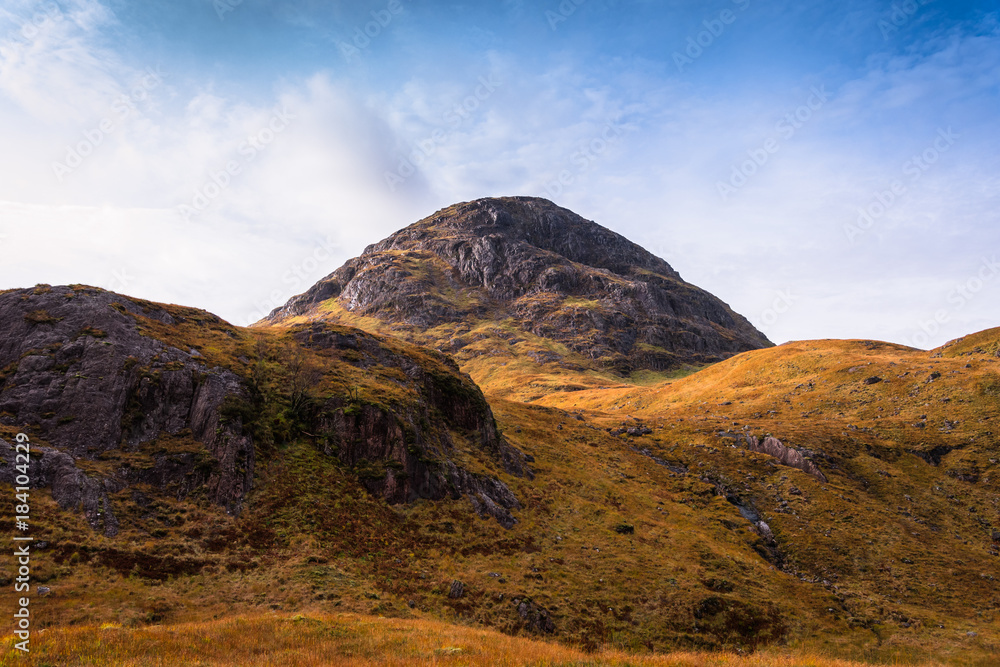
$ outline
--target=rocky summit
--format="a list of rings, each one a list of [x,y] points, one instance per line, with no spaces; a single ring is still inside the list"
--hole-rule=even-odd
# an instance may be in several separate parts
[[[520,352],[540,363],[557,362],[627,374],[642,369],[659,371],[719,361],[741,352],[771,346],[766,337],[719,299],[684,280],[666,262],[618,234],[546,200],[529,197],[485,198],[448,207],[387,237],[272,313],[263,322],[271,325],[313,319],[357,324],[359,317],[370,318],[394,332],[454,354],[462,361],[481,354],[496,355],[496,345],[464,349],[486,337],[507,347],[525,343]],[[477,330],[485,322],[490,330]]]

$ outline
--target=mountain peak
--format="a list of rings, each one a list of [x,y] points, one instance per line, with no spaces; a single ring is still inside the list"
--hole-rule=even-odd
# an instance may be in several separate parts
[[[381,242],[368,247],[365,253],[403,246],[414,240],[422,241],[431,236],[454,234],[481,238],[500,237],[510,242],[519,242],[580,264],[621,274],[627,274],[638,268],[678,278],[678,274],[663,260],[622,236],[544,198],[521,196],[483,198],[450,206],[397,232]]]
[[[718,361],[743,351],[770,346],[766,337],[716,297],[686,282],[666,262],[622,236],[545,199],[529,197],[502,197],[455,204],[404,228],[377,243],[264,319],[269,325],[308,320],[354,321],[361,316],[390,327],[393,331],[453,353],[469,345],[463,336],[482,324],[500,325],[540,339],[564,346],[569,351],[543,350],[543,357],[554,362],[575,355],[574,365],[626,373],[641,369],[662,370]]]

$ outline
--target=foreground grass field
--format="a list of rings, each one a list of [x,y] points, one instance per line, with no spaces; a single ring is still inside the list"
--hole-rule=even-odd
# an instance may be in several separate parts
[[[1,666],[25,665],[58,667],[95,666],[149,667],[181,665],[188,667],[232,666],[249,667],[258,665],[310,667],[360,665],[398,666],[423,665],[504,666],[527,665],[548,666],[717,667],[852,667],[864,664],[805,654],[758,653],[750,656],[715,653],[675,653],[659,656],[640,656],[619,652],[586,653],[556,644],[434,621],[391,619],[348,614],[322,616],[278,615],[240,617],[210,622],[136,628],[125,628],[109,624],[96,627],[48,629],[34,639],[30,655],[14,649],[12,637],[3,642]],[[882,664],[913,664],[893,662]]]

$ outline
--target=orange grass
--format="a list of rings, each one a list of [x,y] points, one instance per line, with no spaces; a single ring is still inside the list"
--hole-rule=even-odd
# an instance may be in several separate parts
[[[509,665],[566,666],[598,665],[644,667],[856,667],[864,663],[827,658],[811,654],[785,655],[765,652],[743,657],[734,654],[677,652],[666,655],[634,655],[618,651],[605,651],[589,654],[562,645],[436,621],[392,619],[351,614],[307,616],[269,615],[237,617],[207,622],[137,628],[125,628],[107,624],[98,627],[50,628],[34,636],[29,655],[13,648],[13,638],[7,637],[0,648],[0,666],[25,665],[71,667],[87,665],[151,667],[171,665],[197,666],[300,666],[305,667],[361,665],[399,666],[422,665],[505,666]]]

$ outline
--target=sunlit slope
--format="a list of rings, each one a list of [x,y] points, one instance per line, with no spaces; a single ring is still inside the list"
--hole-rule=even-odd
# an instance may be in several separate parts
[[[880,625],[943,631],[962,623],[996,618],[1000,599],[996,583],[1000,526],[998,462],[1000,451],[994,431],[1000,411],[1000,360],[991,353],[996,330],[966,337],[966,349],[955,345],[929,352],[873,341],[805,341],[742,354],[682,379],[649,387],[625,387],[554,393],[537,402],[579,413],[616,433],[631,446],[708,481],[733,502],[752,505],[772,530],[780,569],[823,586],[840,600],[834,612],[846,611],[850,625],[878,616]],[[769,434],[820,470],[823,479],[782,463],[776,457],[749,450],[747,434],[761,441]]]
[[[442,353],[343,326],[309,322],[260,331],[240,329],[198,310],[131,300],[89,288],[39,288],[6,295],[8,341],[26,349],[6,347],[0,438],[26,430],[43,456],[32,456],[33,471],[43,471],[61,448],[79,472],[62,467],[86,488],[107,490],[97,517],[64,500],[65,484],[32,489],[32,535],[46,545],[32,556],[32,581],[51,590],[31,598],[38,630],[110,622],[133,628],[275,612],[319,615],[346,612],[475,625],[519,636],[547,637],[578,648],[658,652],[683,650],[787,650],[853,658],[910,660],[929,656],[959,664],[987,664],[998,648],[996,453],[991,426],[997,418],[997,358],[984,353],[952,357],[866,341],[808,341],[744,354],[670,382],[640,386],[584,369],[549,373],[558,360],[523,363],[492,354],[477,355],[485,396]],[[163,405],[184,416],[213,377],[229,378],[232,399],[217,395],[209,405],[233,431],[254,443],[253,470],[220,454],[193,417],[156,428],[140,418]],[[110,415],[81,407],[92,392],[82,380],[123,387],[113,418],[124,434],[94,451],[76,433]],[[238,513],[209,493],[213,478],[252,473]],[[404,638],[395,645],[407,656],[424,649]],[[25,386],[54,392],[44,407]],[[0,602],[14,609],[16,592],[8,584]],[[113,513],[118,532],[106,530]]]
[[[30,654],[12,656],[1,643],[0,665],[41,665],[58,664],[64,667],[101,664],[122,667],[154,667],[180,665],[197,665],[219,667],[277,666],[292,667],[346,667],[361,664],[388,667],[408,667],[412,665],[445,665],[486,667],[532,665],[576,667],[801,667],[861,667],[862,663],[842,661],[815,654],[792,654],[776,652],[745,657],[740,655],[679,652],[657,656],[640,656],[618,651],[585,652],[550,642],[508,636],[497,632],[432,621],[405,620],[347,614],[328,615],[270,614],[139,629],[110,625],[49,630],[42,644]]]
[[[976,426],[998,415],[992,385],[1000,380],[1000,359],[984,354],[944,356],[938,351],[926,352],[882,342],[829,340],[797,342],[741,354],[680,379],[642,387],[623,385],[592,391],[553,393],[538,402],[548,405],[650,416],[680,411],[699,419],[743,419],[749,427],[755,423],[780,425],[789,428],[847,425],[862,420],[871,421],[867,426],[880,428],[882,435],[907,439],[932,433],[953,439],[976,434]]]
[[[1000,328],[992,328],[953,340],[940,347],[936,351],[947,357],[982,355],[991,356],[1000,356]]]

